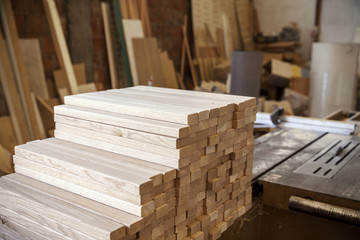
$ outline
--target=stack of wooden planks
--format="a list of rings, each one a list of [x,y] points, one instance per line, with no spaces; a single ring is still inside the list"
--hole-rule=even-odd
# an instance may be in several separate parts
[[[75,95],[65,97],[65,105],[55,107],[55,138],[30,142],[16,147],[14,159],[16,173],[3,177],[0,181],[0,213],[12,227],[32,239],[58,239],[65,236],[80,239],[94,238],[99,239],[217,239],[236,219],[244,214],[251,206],[251,186],[253,155],[253,124],[256,114],[256,102],[255,98],[141,86],[136,87]]]

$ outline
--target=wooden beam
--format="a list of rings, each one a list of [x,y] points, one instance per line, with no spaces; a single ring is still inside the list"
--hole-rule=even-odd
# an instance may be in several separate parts
[[[56,5],[54,0],[43,0],[43,2],[48,21],[49,21],[49,26],[52,34],[52,38],[54,43],[58,60],[62,70],[65,72],[66,79],[70,86],[71,94],[75,94],[79,93],[78,87],[74,71],[72,66],[70,57],[61,25],[60,18],[57,10]]]

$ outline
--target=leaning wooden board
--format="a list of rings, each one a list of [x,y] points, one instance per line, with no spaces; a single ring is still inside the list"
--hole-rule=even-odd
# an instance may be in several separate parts
[[[13,193],[6,184],[2,187],[13,201],[23,202],[29,201],[36,206],[43,206],[45,197],[60,200],[54,203],[54,209],[39,213],[28,204],[21,206],[3,204],[8,208],[1,208],[2,201],[10,199],[0,198],[0,210],[15,227],[25,224],[29,228],[34,229],[35,233],[31,233],[28,229],[20,229],[28,236],[35,234],[43,234],[57,239],[61,236],[85,238],[89,225],[76,223],[71,228],[68,223],[74,220],[68,209],[63,209],[66,221],[60,223],[52,214],[63,207],[63,202],[71,209],[78,206],[85,210],[84,217],[88,219],[85,212],[90,211],[94,214],[99,214],[117,222],[113,229],[121,230],[121,226],[126,226],[126,235],[118,231],[119,238],[102,235],[106,239],[183,239],[187,237],[194,239],[217,239],[236,219],[244,214],[251,206],[251,185],[254,143],[252,134],[256,111],[254,98],[139,86],[131,88],[68,96],[65,105],[55,107],[55,119],[56,123],[55,138],[32,142],[16,147],[14,159],[16,174],[7,176],[5,180],[21,185],[19,192]],[[32,191],[41,192],[40,197],[30,198]],[[42,220],[36,222],[33,216],[44,213]],[[120,215],[116,218],[108,213],[112,208]],[[98,231],[94,237],[109,233],[110,228],[105,232]],[[134,216],[131,220],[125,220],[126,214]],[[24,211],[21,217],[16,215],[18,211]]]

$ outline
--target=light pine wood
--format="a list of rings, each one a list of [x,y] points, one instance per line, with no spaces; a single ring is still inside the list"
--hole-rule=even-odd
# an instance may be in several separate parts
[[[72,66],[70,57],[66,43],[59,16],[58,12],[56,8],[55,0],[43,0],[43,2],[50,29],[52,34],[53,41],[55,46],[57,57],[62,70],[65,72],[65,76],[70,88],[70,93],[75,94],[79,93],[78,87],[74,71]]]
[[[34,38],[32,39],[19,39],[19,41],[23,55],[24,61],[26,68],[29,82],[29,86],[31,90],[36,96],[40,96],[44,99],[50,99],[47,87],[46,82],[41,53],[39,40]]]
[[[78,86],[79,89],[79,93],[85,93],[92,92],[96,92],[97,90],[95,83],[85,83],[87,84],[82,84]]]
[[[27,71],[25,65],[24,58],[18,36],[17,29],[12,9],[10,0],[5,0],[0,3],[1,5],[1,9],[3,24],[7,41],[8,49],[13,69],[18,86],[18,90],[23,107],[26,121],[27,120],[30,136],[32,139],[36,139],[40,138],[39,131],[34,110],[34,105],[31,97],[31,93]]]
[[[17,143],[21,144],[31,139],[24,112],[23,111],[19,93],[17,89],[9,58],[7,51],[0,51],[0,78],[8,108],[10,113],[11,120],[13,125],[16,137]],[[5,42],[0,28],[0,49],[6,49]]]
[[[118,88],[118,81],[116,71],[115,60],[114,53],[114,49],[113,45],[111,32],[110,27],[110,13],[108,3],[102,1],[101,5],[103,21],[104,26],[105,36],[107,51],[107,55],[109,66],[111,83],[111,87],[114,89]],[[123,18],[127,18],[124,15],[124,11],[122,2],[127,2],[125,1],[120,1],[122,14]]]

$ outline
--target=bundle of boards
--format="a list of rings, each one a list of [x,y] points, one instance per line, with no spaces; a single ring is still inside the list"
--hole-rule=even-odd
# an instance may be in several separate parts
[[[254,144],[253,129],[256,113],[256,98],[142,86],[82,94],[65,97],[65,105],[55,106],[55,138],[30,142],[16,147],[14,159],[16,173],[2,177],[0,181],[0,214],[3,221],[11,228],[31,239],[216,239],[239,217],[251,207],[251,186]]]

